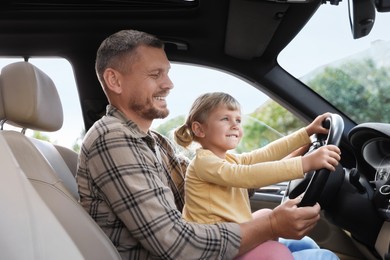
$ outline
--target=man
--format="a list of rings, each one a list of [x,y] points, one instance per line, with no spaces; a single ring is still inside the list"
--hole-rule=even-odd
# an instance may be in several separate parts
[[[149,129],[154,119],[167,117],[169,111],[167,107],[166,98],[173,86],[168,74],[170,65],[160,40],[148,34],[132,30],[126,30],[115,33],[103,41],[97,53],[96,66],[97,75],[109,102],[106,115],[95,123],[85,136],[80,154],[77,179],[79,187],[81,204],[96,221],[116,246],[123,259],[231,259],[248,251],[262,243],[279,237],[299,239],[308,233],[315,225],[319,218],[320,206],[296,208],[299,199],[291,200],[279,206],[261,218],[243,224],[229,223],[221,223],[214,225],[200,225],[184,221],[181,216],[184,203],[184,175],[189,160],[177,156],[168,139]]]

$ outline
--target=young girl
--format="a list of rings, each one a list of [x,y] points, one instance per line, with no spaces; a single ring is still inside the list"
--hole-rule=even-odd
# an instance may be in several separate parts
[[[304,173],[313,170],[324,168],[334,171],[340,159],[340,151],[338,147],[333,145],[324,146],[309,154],[287,158],[286,157],[298,149],[310,144],[310,135],[317,133],[327,134],[328,130],[322,127],[322,121],[330,114],[324,114],[318,117],[309,125],[285,137],[279,139],[262,148],[240,155],[227,152],[237,147],[243,135],[240,105],[233,97],[225,93],[216,92],[203,94],[195,100],[184,125],[175,130],[175,141],[183,147],[187,147],[194,141],[200,144],[201,148],[197,150],[194,158],[187,169],[185,188],[185,204],[182,216],[189,221],[201,223],[235,222],[240,223],[247,221],[259,214],[268,214],[267,210],[261,210],[252,214],[248,194],[248,188],[256,188],[280,182],[304,177]]]

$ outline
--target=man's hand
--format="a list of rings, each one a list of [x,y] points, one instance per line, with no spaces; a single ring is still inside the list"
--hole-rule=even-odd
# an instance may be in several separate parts
[[[312,207],[297,207],[297,203],[298,204],[302,198],[298,197],[297,198],[288,200],[283,203],[274,209],[269,215],[270,224],[272,229],[273,234],[277,237],[287,238],[294,239],[300,239],[309,233],[309,231],[313,229],[317,222],[320,218],[320,207],[318,203]]]
[[[239,251],[239,255],[247,252],[262,243],[268,240],[274,240],[280,237],[290,239],[299,239],[305,236],[316,224],[320,217],[320,207],[318,203],[312,207],[298,207],[297,205],[301,200],[299,197],[294,199],[288,200],[271,211],[263,211],[264,214],[258,214],[253,220],[246,222],[240,224],[241,234],[241,243]]]

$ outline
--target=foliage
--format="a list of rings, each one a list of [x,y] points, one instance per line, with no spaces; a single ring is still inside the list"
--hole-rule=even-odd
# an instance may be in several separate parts
[[[175,142],[173,137],[175,129],[185,123],[185,116],[181,115],[169,120],[163,124],[159,125],[155,130],[161,134],[165,136],[172,141],[172,143],[176,148],[178,152],[185,156],[189,158],[193,158],[194,157],[196,144],[193,145],[188,148],[187,149],[182,147]]]
[[[173,139],[173,131],[179,126],[185,123],[185,116],[183,115],[181,115],[169,120],[163,124],[159,125],[155,130],[159,133],[171,139]]]
[[[50,137],[44,134],[43,134],[39,131],[33,131],[32,137],[36,139],[37,139],[45,141],[52,142],[50,139]]]
[[[390,122],[390,90],[390,69],[385,67],[378,66],[373,59],[365,59],[357,61],[350,61],[339,66],[335,67],[326,67],[312,79],[307,82],[310,87],[317,92],[342,111],[357,123],[374,121],[379,122]]]
[[[292,132],[297,129],[303,127],[303,123],[295,117],[288,111],[273,100],[269,100],[252,113],[246,117],[243,125],[244,135],[240,143],[235,151],[239,153],[246,152],[262,147],[275,140]]]
[[[85,129],[82,129],[80,133],[80,135],[75,141],[72,147],[72,150],[78,153],[80,152],[81,146],[82,141],[85,135],[86,134]]]

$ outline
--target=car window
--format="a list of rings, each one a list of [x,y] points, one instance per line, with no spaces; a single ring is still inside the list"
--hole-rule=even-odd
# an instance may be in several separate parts
[[[169,116],[164,119],[155,120],[151,127],[173,140],[173,130],[183,123],[192,103],[196,97],[205,92],[220,91],[229,93],[239,101],[242,107],[244,136],[235,152],[240,153],[249,151],[263,146],[303,126],[301,121],[265,94],[243,80],[227,73],[209,68],[186,64],[172,63],[170,76],[175,85],[168,97]],[[49,75],[55,83],[62,103],[64,114],[64,123],[60,130],[52,133],[44,132],[44,133],[28,130],[27,135],[46,140],[56,144],[62,145],[78,152],[85,132],[80,105],[74,100],[79,100],[73,73],[70,63],[66,59],[58,58],[32,58],[28,60]],[[0,62],[0,68],[10,63],[24,60],[20,58],[2,58]],[[190,157],[193,155],[194,150],[185,150],[179,147],[177,148]]]
[[[354,39],[351,31],[348,10],[348,1],[341,1],[338,6],[328,4],[322,5],[309,22],[287,47],[281,53],[278,58],[278,62],[282,67],[330,102],[340,111],[357,123],[370,122],[390,122],[390,94],[388,90],[390,86],[390,36],[388,28],[390,21],[390,14],[377,12],[374,25],[370,33],[364,37]]]
[[[170,113],[168,118],[156,120],[151,127],[173,140],[173,130],[184,122],[191,105],[197,96],[203,93],[218,91],[229,93],[239,101],[242,107],[244,136],[235,152],[242,153],[261,147],[303,126],[303,123],[296,117],[255,87],[243,80],[227,73],[209,68],[191,65],[173,63],[171,70],[169,75],[174,84],[174,88],[168,96],[168,106]],[[181,149],[189,157],[193,156],[194,149],[187,150]]]

